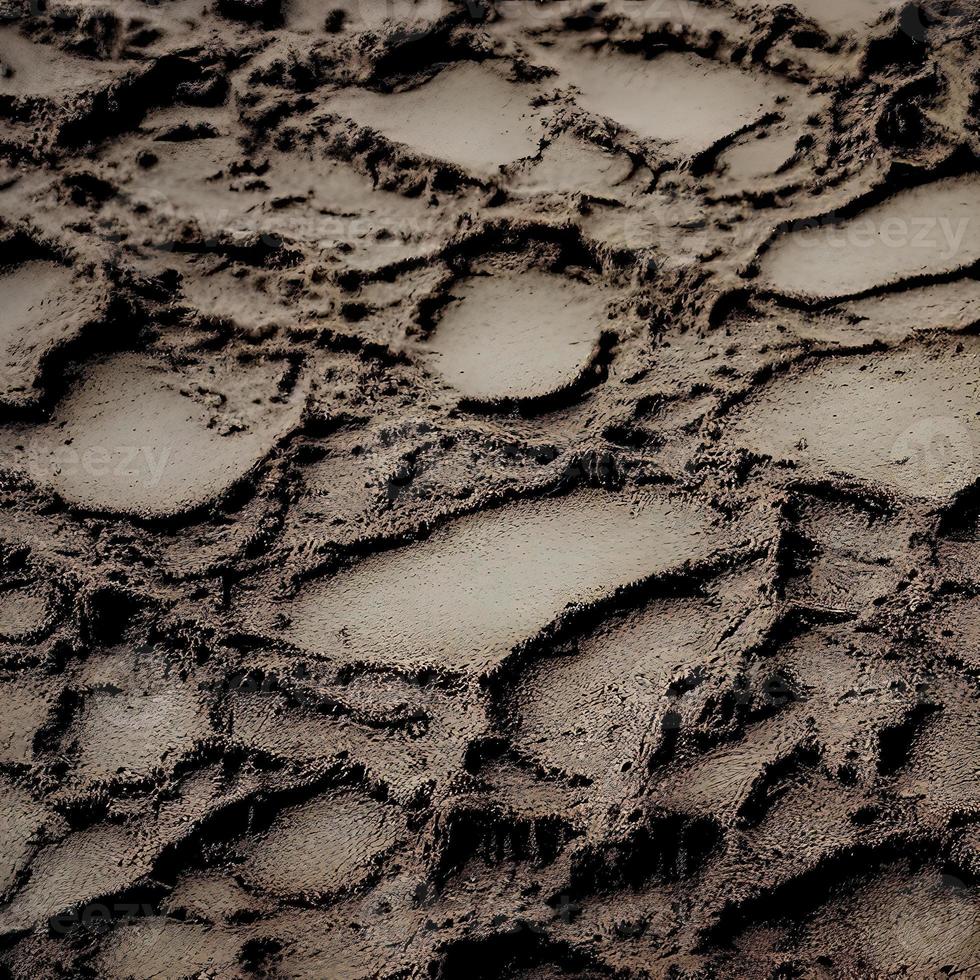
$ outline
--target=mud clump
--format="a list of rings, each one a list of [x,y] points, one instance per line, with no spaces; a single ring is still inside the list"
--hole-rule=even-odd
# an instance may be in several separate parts
[[[161,5],[58,0],[0,23],[0,972],[1,977],[432,978],[814,978],[980,976],[980,655],[980,111],[977,0],[910,4],[882,0],[525,2],[516,0],[185,0]]]

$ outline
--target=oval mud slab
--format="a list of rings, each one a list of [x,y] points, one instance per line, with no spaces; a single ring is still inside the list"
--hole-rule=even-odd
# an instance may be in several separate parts
[[[224,435],[209,425],[206,405],[180,392],[181,381],[142,356],[120,355],[91,365],[60,403],[51,422],[25,435],[8,433],[0,444],[0,459],[46,483],[71,505],[94,511],[108,511],[158,517],[186,512],[206,503],[223,493],[260,461],[280,437],[298,418],[297,404],[276,406],[265,426],[257,423],[249,431]]]
[[[64,839],[43,849],[31,864],[29,880],[16,893],[10,904],[0,912],[0,934],[29,928],[64,912],[82,902],[96,900],[126,888],[150,870],[150,856],[142,849],[138,836],[122,828],[103,824],[70,835]]]
[[[36,384],[43,358],[57,343],[72,338],[85,323],[96,314],[97,306],[94,297],[85,297],[69,269],[53,262],[36,259],[0,273],[0,293],[3,297],[3,311],[0,317],[0,401],[19,403],[27,400]]]
[[[138,916],[115,927],[105,943],[96,961],[100,976],[108,980],[132,980],[137,977],[146,977],[155,980],[184,980],[188,977],[240,975],[239,961],[240,939],[235,932],[200,923],[176,921],[162,916]]]
[[[615,53],[594,55],[584,51],[553,54],[550,50],[541,57],[559,69],[558,85],[576,87],[575,101],[586,111],[615,120],[638,136],[668,143],[681,155],[697,154],[773,109],[777,96],[793,93],[796,87],[778,77],[744,72],[736,68],[686,53],[668,52],[647,60],[638,55]]]
[[[471,278],[452,291],[457,300],[443,312],[433,335],[423,347],[433,368],[466,399],[487,403],[499,401],[533,401],[574,385],[589,367],[597,351],[597,343],[607,318],[602,290],[561,276],[532,271],[516,276],[492,276]]]
[[[41,632],[48,621],[51,597],[43,589],[36,586],[25,586],[0,590],[0,640],[13,641],[24,640]]]
[[[793,157],[799,135],[794,129],[781,132],[763,133],[749,133],[720,155],[718,162],[724,169],[724,176],[733,181],[745,183],[773,175]]]
[[[830,219],[814,219],[813,226],[792,231],[777,240],[761,258],[758,284],[789,294],[819,298],[852,296],[921,276],[937,276],[964,268],[980,260],[980,176],[969,175],[942,180],[902,192],[847,220],[833,224]]]
[[[942,501],[980,476],[980,342],[971,337],[963,352],[938,354],[921,351],[844,359],[818,365],[804,374],[791,374],[775,379],[761,394],[736,412],[726,432],[733,441],[778,460],[792,461],[807,475],[833,474],[864,479],[905,495]]]
[[[858,300],[847,301],[822,313],[801,315],[793,329],[802,337],[822,343],[849,345],[875,340],[899,342],[915,335],[935,331],[962,332],[980,323],[980,281],[964,278],[950,282],[871,295]]]
[[[333,894],[357,884],[370,870],[379,857],[392,848],[405,832],[398,812],[354,791],[323,796],[284,811],[277,816],[265,837],[254,846],[242,866],[241,875],[251,886],[282,895]]]
[[[490,68],[474,63],[464,63],[446,69],[417,89],[390,94],[381,94],[365,90],[352,90],[340,93],[326,104],[330,111],[350,117],[361,126],[376,129],[392,141],[405,144],[427,155],[449,161],[475,173],[485,173],[537,152],[543,129],[540,115],[529,105],[535,91],[507,81]]]
[[[593,603],[638,580],[707,557],[725,544],[725,536],[712,530],[709,515],[653,495],[635,509],[626,497],[585,489],[565,497],[516,503],[456,520],[423,542],[368,558],[350,571],[309,585],[282,610],[291,619],[285,635],[300,648],[350,661],[362,660],[410,669],[434,668],[474,672],[492,666],[519,644],[547,626],[571,604]]]

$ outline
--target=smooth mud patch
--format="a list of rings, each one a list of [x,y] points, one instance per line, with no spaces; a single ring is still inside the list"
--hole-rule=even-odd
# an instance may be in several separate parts
[[[100,974],[108,980],[127,980],[134,977],[151,977],[155,980],[181,980],[189,976],[235,974],[239,957],[239,944],[233,936],[218,928],[197,922],[181,922],[162,916],[141,916],[116,927],[96,961]]]
[[[942,330],[963,330],[980,322],[980,281],[973,279],[962,279],[948,283],[874,296],[849,303],[843,308],[849,316],[856,318],[856,328],[889,339],[899,339],[917,331]]]
[[[114,72],[111,66],[95,60],[69,55],[49,45],[35,43],[17,32],[12,26],[0,27],[0,98],[4,95],[33,98],[52,98],[84,90],[112,79]]]
[[[50,606],[50,597],[44,589],[36,586],[23,586],[0,590],[0,640],[15,641],[25,639],[41,632],[48,621]]]
[[[587,371],[596,354],[598,341],[607,319],[605,295],[593,286],[557,275],[530,271],[520,274],[471,278],[453,289],[454,301],[441,315],[434,334],[425,344],[426,362],[467,400],[490,404],[501,401],[532,401],[573,385]]]
[[[821,298],[850,296],[920,277],[944,275],[980,261],[980,178],[974,175],[945,179],[902,192],[847,220],[816,219],[780,237],[761,258],[758,284],[789,294]]]
[[[96,692],[90,695],[73,733],[73,739],[77,746],[79,776],[85,780],[96,781],[147,775],[156,767],[170,767],[210,732],[207,715],[190,691],[181,686],[135,694]]]
[[[427,156],[447,160],[477,174],[495,171],[502,166],[536,153],[543,134],[541,115],[530,107],[535,90],[505,80],[489,67],[474,63],[463,63],[446,69],[417,89],[385,95],[365,90],[342,92],[328,101],[327,108],[331,111],[349,117],[362,126],[376,129],[392,141],[405,144]]]
[[[122,355],[93,364],[60,402],[51,423],[15,434],[8,433],[0,444],[0,460],[45,483],[72,505],[90,510],[160,516],[188,511],[205,503],[228,489],[263,458],[279,437],[297,418],[296,404],[276,406],[266,427],[257,422],[250,431],[222,434],[217,425],[210,426],[207,405],[181,392],[181,382],[159,366],[138,355]]]
[[[614,53],[596,55],[583,51],[544,54],[545,58],[559,70],[558,84],[575,87],[575,100],[585,111],[612,119],[641,137],[670,144],[681,155],[695,154],[761,117],[775,106],[777,97],[791,94],[795,87],[780,78],[753,74],[687,53],[667,52],[647,60],[638,55]]]
[[[478,671],[489,667],[550,623],[569,606],[593,603],[637,580],[709,557],[726,539],[712,531],[710,516],[660,497],[639,498],[635,503],[619,495],[583,490],[565,497],[517,503],[453,522],[423,542],[366,559],[350,571],[309,585],[282,609],[291,622],[284,634],[300,648],[346,661],[364,661],[411,669]]]
[[[794,156],[799,135],[795,130],[790,129],[770,133],[765,131],[749,133],[721,154],[718,161],[726,178],[739,183],[748,183],[772,176]]]
[[[30,928],[86,900],[90,901],[114,893],[149,871],[148,857],[138,846],[138,837],[123,828],[102,825],[72,834],[58,843],[48,847],[36,858],[30,868],[30,878],[8,906],[0,911],[0,933]]]
[[[841,359],[819,364],[803,374],[791,373],[774,380],[761,394],[736,411],[726,430],[729,439],[780,461],[792,461],[801,475],[835,475],[860,478],[902,494],[937,500],[945,499],[974,480],[980,451],[980,418],[977,414],[980,394],[980,345],[972,338],[961,353],[952,354],[921,351]]]
[[[801,337],[819,342],[848,346],[873,341],[899,342],[916,335],[932,332],[966,332],[980,322],[980,280],[965,278],[950,282],[877,294],[841,304],[820,314],[801,313],[792,328]]]

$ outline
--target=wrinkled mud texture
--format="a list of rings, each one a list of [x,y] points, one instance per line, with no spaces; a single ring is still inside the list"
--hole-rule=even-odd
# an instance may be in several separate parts
[[[0,11],[0,978],[307,978],[311,980],[980,977],[980,3],[871,0],[541,0],[4,0]]]

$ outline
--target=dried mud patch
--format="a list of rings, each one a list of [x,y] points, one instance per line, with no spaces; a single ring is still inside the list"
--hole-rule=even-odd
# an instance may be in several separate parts
[[[426,541],[368,558],[347,572],[305,586],[281,611],[288,623],[284,636],[299,648],[340,661],[394,666],[407,671],[479,671],[489,668],[554,621],[570,606],[593,604],[638,580],[713,556],[727,537],[713,538],[711,516],[665,499],[635,500],[584,489],[565,497],[505,505],[502,509],[462,518],[433,533]]]
[[[833,476],[865,480],[894,492],[943,502],[975,482],[978,437],[975,387],[970,366],[978,352],[972,338],[952,352],[924,349],[865,358],[860,356],[821,363],[812,370],[775,379],[759,396],[737,411],[727,431],[733,440],[813,476]]]
[[[760,283],[790,294],[820,297],[854,296],[900,283],[939,277],[972,267],[980,258],[980,226],[974,217],[980,205],[980,180],[971,174],[956,178],[948,178],[905,191],[850,218],[798,230],[777,241],[761,260]]]
[[[666,51],[647,61],[638,55],[618,54],[598,57],[587,51],[561,52],[552,64],[558,68],[558,84],[572,86],[574,101],[583,109],[598,116],[610,118],[642,138],[667,144],[671,152],[684,156],[700,153],[772,111],[780,98],[787,98],[793,87],[784,80],[742,73],[737,68],[685,53]]]
[[[912,4],[467,0],[59,3],[7,11],[0,35],[0,974],[4,977],[537,978],[873,978],[977,975],[980,535],[978,469],[978,2]]]
[[[380,858],[397,844],[404,834],[398,811],[352,793],[343,793],[319,799],[282,812],[263,840],[256,845],[245,859],[240,873],[244,881],[254,887],[284,896],[335,894],[356,886],[363,878],[380,865]]]
[[[504,79],[489,67],[474,62],[449,67],[417,89],[385,95],[368,91],[339,95],[328,103],[329,110],[352,117],[359,125],[377,129],[393,141],[406,144],[426,155],[444,159],[477,174],[493,172],[502,166],[535,153],[544,130],[543,122],[530,106],[534,93]],[[466,106],[461,115],[460,105]]]
[[[223,395],[194,399],[183,393],[178,378],[169,378],[165,369],[140,356],[124,354],[94,363],[59,403],[51,420],[42,426],[5,434],[7,464],[46,484],[72,507],[160,518],[197,509],[226,492],[255,467],[298,419],[296,404],[273,405],[267,421],[259,415],[249,428],[246,422],[209,417],[209,407],[225,402]],[[275,388],[268,388],[266,398],[276,395]]]
[[[594,365],[607,318],[601,293],[582,283],[532,271],[515,278],[504,276],[469,279],[453,289],[456,302],[442,311],[436,331],[425,343],[425,351],[436,372],[467,401],[484,404],[540,401],[577,384]]]

